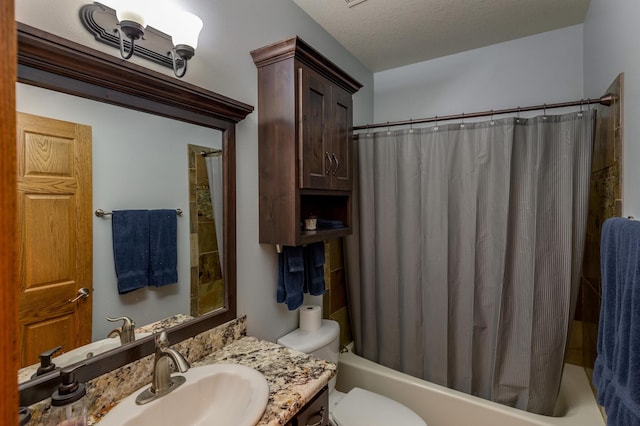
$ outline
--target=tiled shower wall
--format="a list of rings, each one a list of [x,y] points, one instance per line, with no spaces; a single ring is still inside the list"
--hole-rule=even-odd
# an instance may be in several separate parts
[[[325,241],[325,271],[324,269],[326,291],[323,297],[323,315],[325,319],[329,319],[337,321],[340,325],[340,346],[346,345],[352,341],[352,336],[347,303],[347,293],[346,272],[344,263],[343,246],[343,239],[335,239],[333,240]]]
[[[190,239],[191,292],[190,297],[190,315],[197,316],[224,306],[224,286],[217,243],[215,225],[205,160],[200,151],[210,152],[211,148],[188,145],[189,174]]]
[[[566,358],[567,362],[592,369],[597,355],[596,348],[598,327],[602,297],[600,266],[600,236],[603,222],[608,218],[622,215],[622,127],[623,121],[622,110],[623,76],[619,75],[609,88],[608,93],[613,94],[615,101],[610,107],[598,106],[596,130],[594,145],[590,186],[589,210],[587,221],[587,231],[580,289]]]

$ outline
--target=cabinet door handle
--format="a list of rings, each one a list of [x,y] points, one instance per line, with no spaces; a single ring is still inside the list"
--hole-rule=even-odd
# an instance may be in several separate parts
[[[333,166],[333,161],[329,152],[325,152],[326,157],[329,163],[329,165],[325,173],[328,176],[330,173]]]
[[[336,176],[337,174],[337,172],[340,166],[340,164],[337,157],[335,153],[333,153],[333,159],[336,165],[333,171],[333,175]]]
[[[321,407],[320,411],[312,416],[307,422],[306,426],[321,426],[324,424],[325,416],[325,407]],[[315,422],[314,423],[310,423],[310,421],[315,421]],[[319,420],[316,421],[314,420],[318,419],[319,416]]]

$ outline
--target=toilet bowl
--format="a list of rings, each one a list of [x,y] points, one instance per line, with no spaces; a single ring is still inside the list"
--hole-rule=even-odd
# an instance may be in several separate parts
[[[335,390],[336,376],[329,381],[329,411],[332,424],[336,426],[385,426],[392,425],[415,426],[426,426],[425,422],[415,413],[405,406],[387,397],[359,388],[354,388],[346,394]],[[300,351],[337,364],[339,352],[339,323],[329,320],[322,320],[322,324],[319,330],[313,331],[305,331],[297,329],[277,340],[278,344]]]

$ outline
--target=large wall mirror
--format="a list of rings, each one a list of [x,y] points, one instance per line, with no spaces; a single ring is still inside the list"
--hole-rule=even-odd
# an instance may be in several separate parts
[[[117,325],[106,322],[106,317],[130,316],[139,326],[184,313],[185,320],[167,330],[172,344],[234,318],[236,313],[235,176],[235,124],[253,110],[251,106],[199,88],[22,24],[18,24],[18,58],[17,111],[92,126],[92,207],[88,212],[92,226],[93,254],[92,292],[87,302],[92,302],[91,341],[101,340]],[[180,208],[183,214],[177,218],[178,283],[158,288],[144,288],[122,295],[117,292],[111,240],[111,216],[98,217],[93,214],[98,207],[105,210]],[[208,209],[202,207],[203,194],[197,193],[199,175],[205,173],[196,166],[204,164],[195,148],[221,153],[222,198],[221,224],[208,219]],[[152,337],[143,337],[139,340],[111,350],[87,360],[77,373],[80,380],[88,380],[154,351]],[[198,252],[208,244],[198,244],[197,235],[211,228],[222,237],[215,241],[216,253],[225,253],[218,258],[215,279],[210,283],[197,280],[207,262],[198,259]],[[21,404],[31,403],[46,395],[57,384],[58,373],[51,373],[20,383]],[[197,284],[212,289],[216,301],[200,302],[201,306],[212,306],[209,310],[197,310]],[[216,265],[207,252],[201,257]]]

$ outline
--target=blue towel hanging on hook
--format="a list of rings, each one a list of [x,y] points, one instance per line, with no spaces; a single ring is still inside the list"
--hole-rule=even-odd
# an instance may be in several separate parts
[[[277,299],[277,303],[286,303],[289,310],[294,310],[303,304],[304,278],[305,278],[304,269],[304,255],[302,247],[296,247],[284,246],[281,253],[278,254],[279,273],[278,278]]]
[[[324,247],[324,242],[318,242],[301,247],[296,247],[284,246],[278,256],[278,284],[276,296],[277,303],[286,303],[289,310],[295,310],[303,304],[304,294],[306,292],[316,296],[324,294],[325,290],[324,269],[325,258]]]

